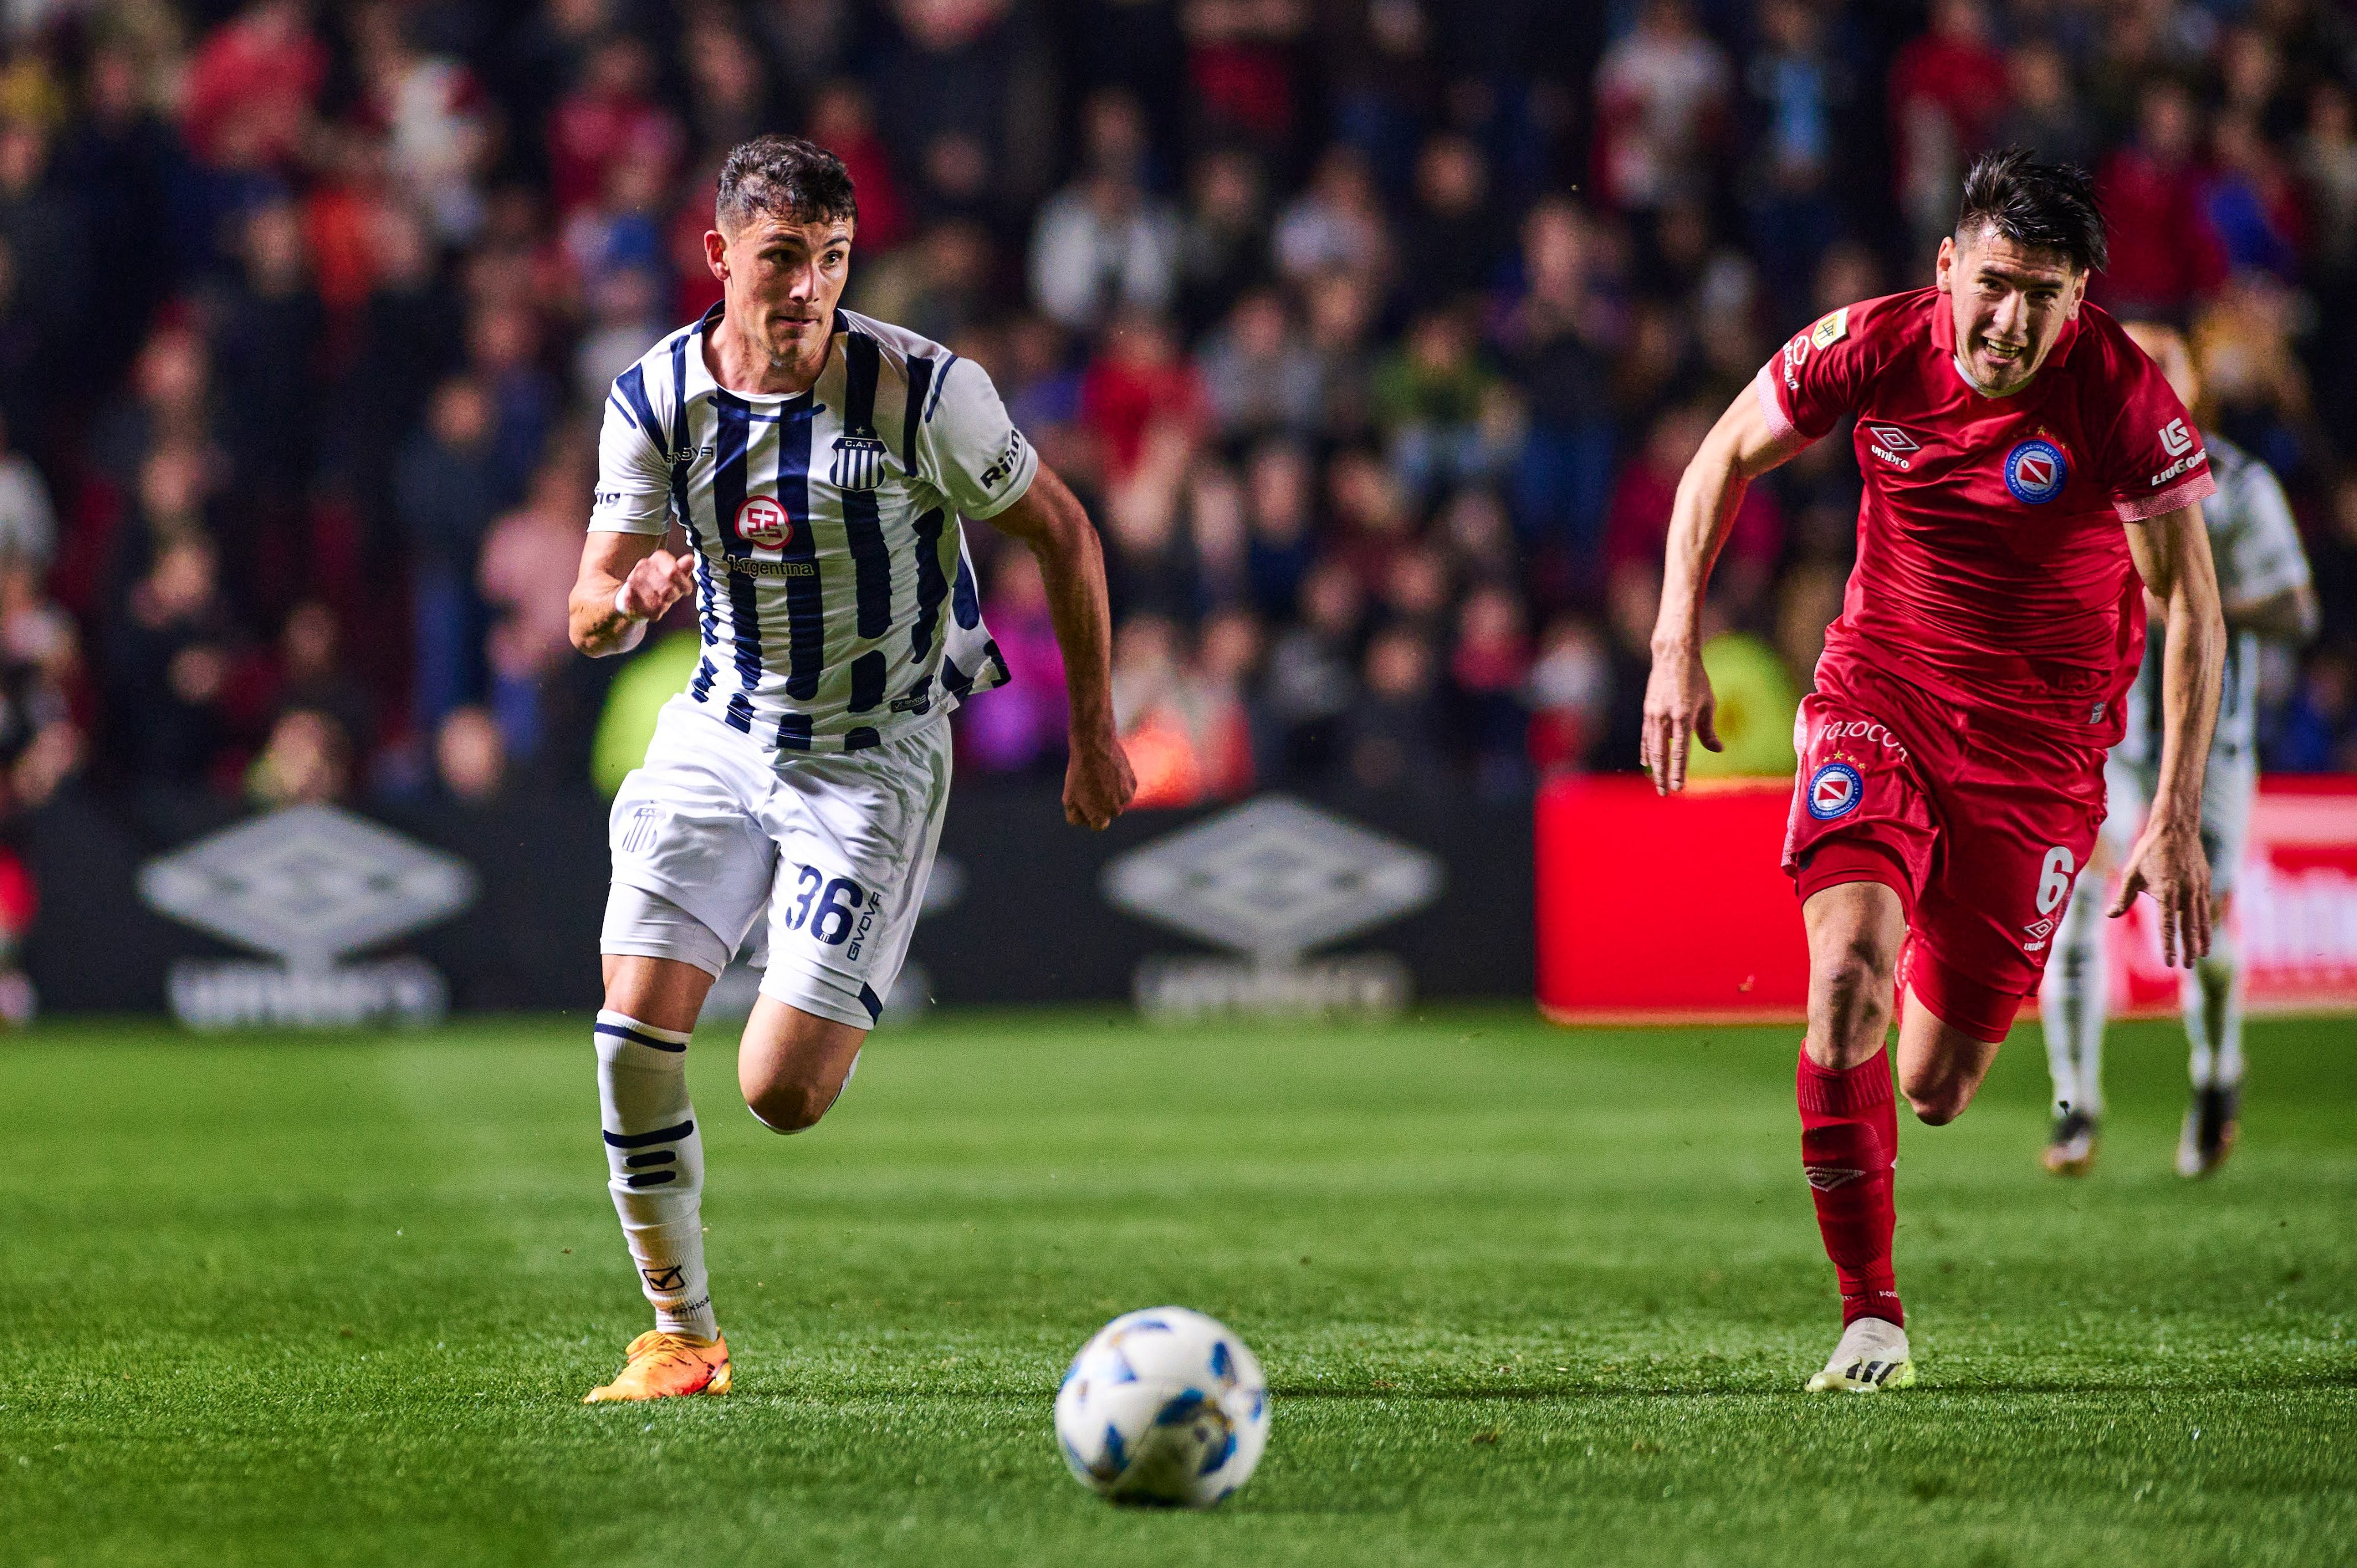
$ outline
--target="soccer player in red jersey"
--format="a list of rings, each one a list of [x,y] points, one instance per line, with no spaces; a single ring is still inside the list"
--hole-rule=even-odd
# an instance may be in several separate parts
[[[1857,563],[1795,726],[1800,762],[1782,861],[1802,901],[1810,952],[1807,1031],[1797,1069],[1803,1165],[1844,1300],[1844,1334],[1811,1391],[1906,1387],[1914,1375],[1892,1263],[1895,1109],[1885,1029],[1898,1013],[1897,1081],[1921,1122],[1945,1124],[1969,1104],[2023,1000],[2037,991],[2055,923],[2104,814],[2104,762],[2142,652],[2145,588],[2167,607],[2162,746],[2152,811],[2126,863],[2115,917],[2142,890],[2156,898],[2169,961],[2190,965],[2209,948],[2208,871],[2200,839],[2200,800],[2225,637],[2200,500],[2214,489],[2201,436],[2158,369],[2084,290],[2105,258],[2104,226],[2084,171],[2010,150],[1981,159],[1967,175],[1954,234],[1940,242],[1934,285],[1837,309],[1791,340],[1727,409],[1684,474],[1675,501],[1644,711],[1643,761],[1663,792],[1683,788],[1690,739],[1718,749],[1697,629],[1709,571],[1747,486],[1851,416],[1862,488]]]

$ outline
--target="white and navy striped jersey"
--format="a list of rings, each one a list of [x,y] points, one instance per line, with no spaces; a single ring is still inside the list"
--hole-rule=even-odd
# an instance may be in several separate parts
[[[2278,479],[2266,465],[2219,435],[2204,432],[2218,492],[2201,503],[2222,600],[2229,604],[2262,599],[2308,584],[2311,578],[2296,524]],[[2212,762],[2240,763],[2255,749],[2260,639],[2255,632],[2229,630],[2222,678],[2222,689],[2212,749]],[[2160,738],[2163,628],[2157,621],[2149,628],[2144,660],[2127,697],[2126,729],[2114,754],[2143,767],[2158,764]]]
[[[733,392],[716,383],[705,361],[703,335],[721,318],[720,306],[665,338],[616,381],[606,405],[591,530],[659,535],[677,521],[694,546],[703,656],[687,693],[721,720],[777,748],[811,751],[862,750],[1009,678],[985,626],[959,519],[994,517],[1025,494],[1038,469],[1037,454],[1012,424],[985,371],[917,335],[847,311],[837,311],[828,364],[809,392],[792,396]]]

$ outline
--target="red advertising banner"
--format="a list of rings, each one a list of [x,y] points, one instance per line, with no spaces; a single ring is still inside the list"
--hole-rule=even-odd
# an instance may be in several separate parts
[[[1805,1004],[1806,956],[1799,909],[1778,862],[1792,789],[1782,779],[1690,784],[1684,796],[1663,799],[1640,777],[1559,779],[1542,790],[1535,820],[1537,993],[1542,1011],[1560,1022],[1796,1021]],[[2232,920],[2242,945],[2253,1012],[2357,1008],[2357,778],[2266,780],[2254,821],[2251,849]],[[2177,1008],[2177,980],[2161,966],[2148,900],[2113,929],[2114,1006],[2126,1014],[2164,1015]]]

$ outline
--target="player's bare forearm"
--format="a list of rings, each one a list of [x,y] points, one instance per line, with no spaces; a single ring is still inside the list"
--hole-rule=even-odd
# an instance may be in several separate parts
[[[2190,966],[2210,946],[2209,869],[2200,837],[2201,797],[2218,702],[2226,633],[2206,529],[2198,503],[2126,529],[2132,553],[2147,588],[2165,608],[2161,744],[2152,811],[2132,851],[2112,913],[2123,914],[2139,891],[2150,891],[2159,908],[2164,958]]]
[[[2127,529],[2132,553],[2147,587],[2166,611],[2162,706],[2163,734],[2154,810],[2198,822],[2201,783],[2214,724],[2226,634],[2207,532],[2197,503]]]
[[[1652,660],[1641,733],[1641,759],[1662,793],[1683,788],[1691,739],[1699,738],[1709,750],[1721,750],[1713,722],[1715,700],[1700,658],[1700,618],[1709,575],[1750,481],[1796,455],[1808,443],[1773,428],[1754,388],[1747,386],[1717,422],[1681,478],[1668,533],[1661,602],[1652,639]]]
[[[2257,599],[2226,605],[2222,612],[2229,631],[2250,631],[2266,639],[2300,647],[2313,640],[2320,628],[2320,608],[2313,587],[2302,584]]]
[[[1040,564],[1053,627],[1064,665],[1068,697],[1071,757],[1064,796],[1068,821],[1101,830],[1124,810],[1135,790],[1135,779],[1115,732],[1111,678],[1111,620],[1102,544],[1083,506],[1059,477],[1043,463],[1024,496],[991,520],[996,526],[1030,549]]]
[[[684,552],[675,555],[663,548],[668,536],[592,531],[586,539],[579,572],[568,602],[569,633],[575,647],[592,657],[605,657],[633,649],[644,634],[644,628],[693,588],[693,566]]]

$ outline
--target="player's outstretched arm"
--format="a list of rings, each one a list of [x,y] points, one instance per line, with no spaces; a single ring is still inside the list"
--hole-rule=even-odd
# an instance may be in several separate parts
[[[1115,733],[1110,671],[1111,625],[1102,545],[1082,504],[1044,461],[1023,496],[990,519],[994,526],[1029,547],[1040,564],[1066,675],[1071,748],[1063,802],[1069,822],[1095,830],[1104,829],[1125,807],[1136,790],[1135,777]]]
[[[2190,968],[2209,951],[2211,938],[2209,869],[2200,835],[2201,789],[2219,698],[2225,631],[2207,531],[2199,502],[2126,527],[2131,552],[2148,592],[2166,607],[2162,703],[2163,734],[2153,807],[2125,866],[2121,888],[2109,911],[2115,918],[2125,913],[2139,891],[2149,892],[2158,905],[2164,961]]]
[[[1799,435],[1772,426],[1756,387],[1746,386],[1714,427],[1680,480],[1668,537],[1661,606],[1652,640],[1652,661],[1644,704],[1640,758],[1662,793],[1683,789],[1691,740],[1697,737],[1711,751],[1723,749],[1714,728],[1715,699],[1700,657],[1700,618],[1707,579],[1749,482],[1795,456],[1809,444]]]
[[[568,602],[570,637],[575,647],[595,658],[628,651],[642,639],[647,622],[659,618],[694,586],[693,566],[685,552],[675,555],[664,549],[666,535],[594,531],[587,535],[579,573]]]

